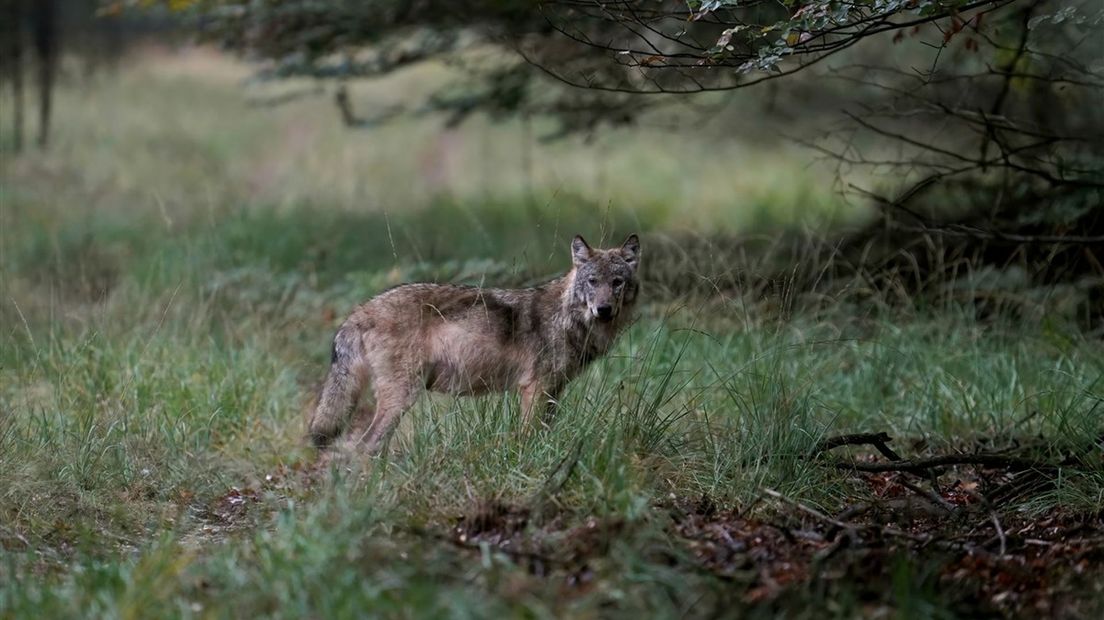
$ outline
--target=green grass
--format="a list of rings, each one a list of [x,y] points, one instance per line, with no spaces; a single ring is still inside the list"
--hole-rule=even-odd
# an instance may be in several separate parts
[[[1092,446],[1103,433],[1104,350],[1060,319],[977,318],[968,306],[915,307],[899,312],[850,305],[778,315],[778,299],[732,294],[710,299],[670,297],[665,283],[742,267],[735,255],[692,239],[792,222],[808,203],[838,209],[814,172],[778,182],[801,167],[787,151],[769,151],[741,180],[749,210],[729,207],[734,182],[721,163],[696,164],[690,155],[714,150],[708,138],[674,149],[673,161],[650,161],[657,137],[647,133],[606,135],[599,154],[577,143],[540,147],[529,188],[513,173],[479,183],[470,143],[489,139],[488,158],[510,162],[519,130],[480,122],[465,129],[459,171],[431,189],[410,156],[437,131],[426,119],[349,136],[324,100],[273,110],[244,108],[236,68],[220,60],[188,57],[138,65],[85,94],[67,86],[59,97],[58,144],[49,152],[7,160],[0,181],[2,278],[0,347],[0,617],[295,617],[667,617],[731,615],[852,616],[884,611],[909,618],[970,614],[969,594],[949,588],[936,557],[888,558],[888,572],[798,584],[784,596],[760,600],[751,594],[756,575],[710,572],[676,531],[684,507],[699,502],[766,522],[795,518],[763,495],[766,488],[833,514],[871,493],[855,476],[806,458],[818,440],[835,432],[888,431],[906,454],[1029,446],[1044,457]],[[396,282],[423,279],[515,286],[537,281],[567,267],[566,241],[577,231],[607,240],[641,229],[655,280],[640,318],[610,355],[570,385],[554,428],[532,437],[519,432],[516,397],[425,398],[406,416],[386,458],[317,468],[304,440],[304,410],[323,375],[334,327],[355,303]],[[1070,468],[1043,490],[1002,508],[1002,515],[1099,515],[1104,508],[1104,469]],[[605,186],[587,181],[588,166],[608,155]],[[733,157],[747,145],[724,145]]]

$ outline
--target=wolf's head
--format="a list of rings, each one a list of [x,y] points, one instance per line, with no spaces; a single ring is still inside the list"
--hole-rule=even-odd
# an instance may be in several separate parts
[[[586,306],[585,316],[587,321],[610,323],[632,306],[636,299],[639,288],[637,276],[640,258],[640,243],[636,234],[629,236],[619,248],[609,249],[592,249],[579,234],[574,237],[571,247],[575,274],[572,292],[573,303]]]

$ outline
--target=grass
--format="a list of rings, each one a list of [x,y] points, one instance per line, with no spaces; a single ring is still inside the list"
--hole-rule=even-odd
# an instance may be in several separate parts
[[[889,545],[876,570],[802,579],[752,547],[726,551],[748,561],[717,560],[712,537],[743,522],[771,555],[789,553],[769,540],[815,527],[763,493],[766,488],[832,515],[871,496],[875,482],[806,458],[818,440],[835,432],[888,431],[906,454],[1027,447],[1046,458],[1093,446],[1101,435],[1104,351],[1061,319],[978,318],[967,305],[888,311],[848,305],[778,315],[776,299],[734,295],[705,299],[670,296],[658,281],[641,316],[608,357],[570,385],[554,428],[533,438],[519,433],[516,398],[506,395],[470,400],[424,397],[405,419],[386,459],[321,468],[303,440],[303,414],[324,372],[332,330],[353,304],[396,282],[421,279],[516,285],[537,281],[566,267],[566,242],[576,230],[607,239],[637,229],[654,245],[655,279],[693,279],[737,257],[684,243],[700,236],[789,224],[809,204],[840,210],[817,176],[782,148],[750,156],[744,143],[717,145],[705,137],[653,159],[659,137],[646,131],[605,135],[594,149],[575,143],[537,147],[532,174],[476,172],[517,161],[518,127],[478,121],[460,131],[454,161],[419,164],[412,154],[441,139],[431,120],[415,119],[361,135],[344,132],[326,101],[308,100],[269,111],[243,107],[236,65],[197,53],[138,62],[110,81],[60,92],[58,142],[49,152],[6,158],[0,181],[3,277],[0,352],[0,617],[346,617],[577,617],[750,615],[942,617],[1010,609],[951,579],[946,558],[933,551],[911,556]],[[1069,467],[1051,484],[999,508],[1006,524],[1037,517],[1092,520],[1104,510],[1104,470]],[[1100,586],[1080,589],[1070,605],[1051,609],[1088,614],[1101,600]],[[750,169],[733,181],[728,165],[745,156]],[[389,97],[386,85],[365,87],[361,97]],[[718,149],[730,160],[698,163]],[[752,207],[732,210],[733,191]],[[587,175],[603,160],[602,184]]]

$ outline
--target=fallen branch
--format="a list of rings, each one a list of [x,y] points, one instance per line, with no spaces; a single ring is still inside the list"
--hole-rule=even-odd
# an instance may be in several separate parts
[[[813,456],[845,445],[872,445],[884,456],[892,461],[901,461],[901,457],[886,445],[893,440],[886,432],[878,433],[861,433],[840,435],[824,439],[817,443],[813,450]]]
[[[980,465],[988,467],[1005,468],[1015,470],[1054,470],[1057,466],[1021,458],[989,453],[942,455],[926,458],[894,461],[889,463],[835,462],[833,466],[842,469],[870,472],[878,472],[901,471],[915,473],[919,473],[935,468],[956,465]]]
[[[903,459],[887,445],[892,439],[886,432],[878,433],[860,433],[839,435],[823,439],[816,444],[811,452],[813,457],[836,448],[847,445],[871,445],[892,462],[886,463],[868,463],[849,461],[836,461],[832,463],[836,468],[868,472],[890,472],[895,471],[922,474],[930,473],[935,468],[967,464],[1021,471],[1047,471],[1056,469],[1060,466],[1002,454],[986,453],[939,455],[927,458]],[[1074,461],[1067,459],[1059,465],[1072,465]]]

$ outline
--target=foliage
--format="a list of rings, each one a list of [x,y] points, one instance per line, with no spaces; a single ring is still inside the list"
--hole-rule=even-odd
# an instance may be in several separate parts
[[[1010,1],[926,0],[878,0],[856,3],[821,0],[798,4],[727,0],[680,2],[538,2],[514,0],[409,3],[386,0],[371,2],[238,2],[231,0],[196,0],[171,4],[174,9],[198,11],[205,19],[204,25],[227,44],[275,61],[275,75],[303,74],[333,76],[371,75],[393,70],[401,65],[450,52],[484,41],[515,45],[548,67],[591,49],[610,54],[622,67],[643,70],[694,69],[701,75],[730,73],[717,68],[735,69],[737,74],[756,70],[781,72],[783,59],[793,58],[804,66],[881,32],[904,30],[954,15],[985,14],[1007,5]],[[363,59],[356,55],[370,45],[376,53]],[[614,85],[591,82],[588,87],[610,87]],[[647,79],[635,87],[646,91]],[[549,52],[538,48],[561,48]]]
[[[199,0],[173,5],[198,17],[207,35],[264,63],[258,77],[277,80],[305,76],[346,80],[383,75],[433,59],[461,65],[471,78],[433,94],[420,105],[402,104],[415,114],[445,110],[452,126],[478,111],[499,118],[517,113],[551,115],[562,125],[549,136],[633,122],[671,100],[637,95],[717,93],[825,67],[829,75],[849,88],[844,120],[813,133],[791,132],[790,136],[837,163],[840,193],[887,210],[882,227],[963,239],[1060,239],[1076,243],[1104,241],[1096,222],[1069,214],[1099,204],[1104,185],[1104,119],[1098,103],[1104,89],[1097,46],[1084,43],[1100,36],[1104,12],[1085,0],[1055,9],[1037,0],[897,0],[784,2],[714,0],[702,2],[607,2],[470,0],[462,2],[246,2]],[[343,87],[336,96],[348,124],[372,127],[389,118],[357,119]],[[680,112],[685,124],[710,121],[711,105],[702,119]],[[888,179],[875,188],[860,181],[871,178]],[[1042,229],[1023,222],[1050,220]]]
[[[382,75],[431,58],[463,63],[475,78],[464,96],[434,98],[428,108],[447,110],[460,117],[473,111],[551,113],[563,120],[568,130],[587,129],[602,123],[620,124],[632,121],[647,105],[622,96],[629,93],[693,93],[738,88],[804,69],[879,33],[910,30],[955,15],[986,15],[1014,1],[900,0],[851,3],[822,0],[798,5],[763,1],[655,2],[595,2],[504,0],[466,0],[462,2],[353,2],[196,0],[170,3],[173,8],[197,16],[205,33],[227,46],[267,62],[259,77],[273,79],[306,76],[344,80]],[[554,94],[539,79],[546,76],[594,92],[586,98],[571,92]],[[515,60],[487,59],[487,47],[507,52]]]

